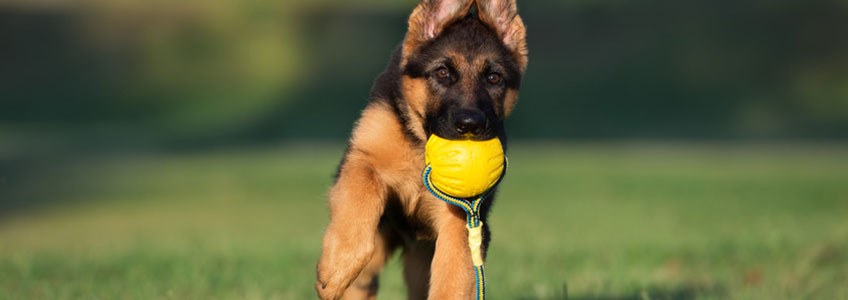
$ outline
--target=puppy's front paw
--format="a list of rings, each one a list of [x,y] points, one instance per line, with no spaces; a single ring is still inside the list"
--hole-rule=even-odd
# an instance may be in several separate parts
[[[342,294],[343,290],[338,288],[338,285],[331,285],[329,286],[326,284],[319,278],[315,284],[315,289],[318,294],[319,298],[323,300],[336,300],[340,298]]]
[[[315,284],[315,288],[320,298],[324,300],[335,300],[340,298],[352,280],[356,278],[373,254],[374,250],[373,237],[369,238],[358,238],[351,239],[349,235],[343,238],[328,233],[327,240],[317,267],[317,280]]]

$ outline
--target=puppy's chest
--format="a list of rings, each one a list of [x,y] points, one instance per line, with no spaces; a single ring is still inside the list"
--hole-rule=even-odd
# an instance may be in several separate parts
[[[408,242],[412,240],[430,240],[435,239],[435,232],[433,225],[444,203],[430,195],[424,186],[421,177],[421,171],[408,161],[409,167],[402,171],[389,175],[390,179],[386,183],[389,190],[381,224],[396,232]],[[419,162],[423,166],[423,159]]]
[[[408,244],[416,241],[425,240],[434,240],[436,237],[436,232],[432,225],[433,223],[433,217],[422,213],[421,207],[410,212],[404,201],[392,195],[386,203],[386,207],[380,221],[380,226],[389,231],[398,239]]]

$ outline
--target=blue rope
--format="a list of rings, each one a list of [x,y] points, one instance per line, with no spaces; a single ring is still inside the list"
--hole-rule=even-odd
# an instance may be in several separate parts
[[[476,283],[477,291],[475,299],[481,300],[485,300],[485,283],[483,267],[482,265],[480,266],[475,266],[475,271]]]
[[[422,173],[422,179],[425,186],[431,194],[443,201],[461,208],[466,212],[466,219],[469,229],[481,226],[479,210],[484,199],[488,196],[492,189],[491,188],[479,196],[470,200],[451,196],[443,192],[434,186],[431,180],[430,176],[432,168],[430,164],[427,164]],[[475,270],[475,277],[476,289],[475,300],[485,300],[485,279],[483,265],[478,266],[474,266]],[[497,186],[504,177],[508,163],[506,157],[504,160],[504,170],[501,175],[493,186]]]

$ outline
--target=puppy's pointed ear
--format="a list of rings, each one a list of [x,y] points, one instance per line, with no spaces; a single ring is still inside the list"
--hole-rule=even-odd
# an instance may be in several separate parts
[[[409,17],[407,34],[404,41],[403,47],[404,57],[405,57],[425,42],[433,39],[441,33],[447,25],[463,17],[469,13],[473,0],[422,0]]]
[[[520,64],[522,73],[526,67],[528,51],[526,44],[526,31],[522,19],[518,16],[517,7],[515,0],[476,0],[479,19],[492,28],[501,38],[504,44],[514,55]]]

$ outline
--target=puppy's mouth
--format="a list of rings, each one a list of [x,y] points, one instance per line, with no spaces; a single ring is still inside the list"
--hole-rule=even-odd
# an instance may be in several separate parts
[[[499,120],[495,121],[482,113],[466,112],[461,111],[451,114],[441,114],[437,116],[428,117],[426,121],[425,131],[428,135],[433,134],[445,139],[452,140],[479,140],[477,141],[489,140],[500,136],[503,131],[502,121]]]

